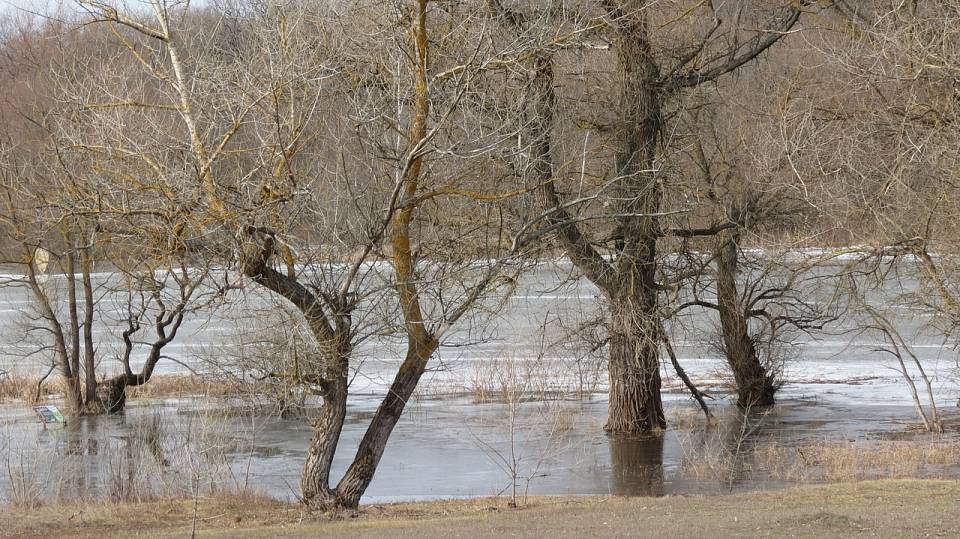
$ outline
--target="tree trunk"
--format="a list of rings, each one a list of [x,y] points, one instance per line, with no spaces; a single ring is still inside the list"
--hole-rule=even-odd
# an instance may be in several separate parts
[[[248,231],[253,241],[259,236],[262,242],[259,246],[252,242],[244,255],[243,272],[262,286],[285,298],[298,308],[303,315],[318,345],[325,350],[326,364],[316,373],[316,379],[310,382],[321,385],[324,402],[317,417],[312,421],[313,433],[300,478],[302,502],[311,507],[330,508],[342,506],[335,490],[330,488],[330,473],[346,414],[348,387],[349,362],[352,352],[350,317],[348,307],[328,317],[317,297],[297,280],[270,267],[269,262],[275,253],[276,239],[273,232],[250,227]]]
[[[578,227],[576,220],[564,207],[554,187],[551,143],[555,102],[552,57],[536,57],[527,114],[531,133],[531,162],[527,171],[538,203],[548,212],[545,219],[548,228],[556,229],[559,242],[576,266],[605,292],[611,303],[610,338],[608,371],[610,380],[607,431],[633,434],[654,432],[665,427],[660,391],[658,326],[659,316],[656,282],[656,247],[659,231],[658,214],[662,195],[653,170],[659,128],[660,106],[657,84],[658,70],[649,54],[643,21],[638,21],[624,30],[620,59],[622,121],[619,127],[622,146],[617,156],[616,198],[619,230],[623,231],[615,262],[612,266],[598,253]]]
[[[53,343],[54,363],[62,375],[67,385],[67,393],[66,398],[70,413],[77,414],[82,412],[83,403],[81,390],[78,381],[78,375],[71,365],[66,336],[63,327],[54,311],[49,297],[44,290],[37,276],[37,269],[34,258],[37,255],[35,251],[25,250],[25,256],[28,261],[26,266],[28,281],[42,316],[53,336]]]
[[[659,369],[659,342],[657,329],[652,323],[653,319],[644,308],[631,298],[622,299],[613,298],[609,331],[609,398],[608,419],[604,429],[610,432],[633,434],[650,434],[666,427],[661,397],[661,379]]]
[[[336,491],[330,488],[330,472],[346,415],[348,383],[345,370],[344,376],[332,382],[324,397],[324,402],[317,417],[311,422],[313,433],[300,478],[302,501],[309,506],[319,508],[333,508],[341,506]]]
[[[437,347],[437,342],[429,338],[425,341],[410,345],[405,359],[387,394],[367,429],[351,465],[337,487],[338,499],[344,507],[357,507],[360,499],[372,480],[393,429],[399,420],[407,403],[412,395],[426,369],[427,362]]]
[[[75,264],[75,254],[71,251],[65,254],[65,274],[68,290],[68,331],[70,339],[70,345],[67,353],[69,368],[64,370],[69,394],[68,400],[73,415],[83,415],[86,411],[81,380],[80,349],[80,325],[77,302]],[[65,235],[68,240],[71,236]]]
[[[117,413],[123,411],[125,407],[126,397],[126,389],[128,385],[128,375],[121,375],[100,382],[96,385],[95,394],[99,413]],[[88,410],[92,409],[92,401],[88,397]]]
[[[106,408],[102,405],[103,401],[100,397],[98,385],[96,378],[95,353],[93,336],[94,306],[93,287],[91,275],[92,263],[92,258],[88,250],[84,249],[80,253],[80,259],[84,304],[83,329],[83,347],[84,351],[83,362],[85,389],[85,405],[87,413],[102,413]]]
[[[66,391],[67,391],[66,400],[69,414],[76,416],[83,415],[85,411],[83,395],[80,383],[75,373],[71,375],[63,375],[67,386]]]
[[[651,53],[644,12],[623,13],[618,23],[619,35],[620,118],[619,133],[621,147],[616,156],[617,181],[614,186],[618,217],[618,228],[622,235],[614,265],[616,277],[608,287],[611,303],[609,372],[610,376],[610,405],[606,430],[619,433],[653,433],[666,427],[660,394],[661,382],[659,370],[660,320],[657,282],[657,243],[660,232],[659,215],[662,199],[662,187],[655,163],[661,119],[661,99],[659,85],[659,69]]]
[[[164,324],[162,320],[157,323],[158,338],[152,345],[149,353],[142,366],[139,375],[132,372],[129,362],[130,358],[130,351],[129,347],[123,360],[126,373],[95,383],[95,392],[91,395],[88,388],[87,407],[88,413],[118,413],[125,409],[127,388],[145,385],[151,378],[156,366],[160,359],[163,348],[174,339],[183,319],[183,313],[182,308],[169,320],[169,324]],[[90,353],[87,360],[91,365],[94,359]],[[128,347],[132,346],[128,335],[125,339]],[[170,328],[170,334],[166,333],[165,328]]]
[[[773,379],[766,371],[759,358],[753,341],[749,332],[747,313],[739,300],[736,281],[738,262],[737,235],[733,235],[722,240],[716,257],[717,263],[717,299],[725,355],[734,377],[738,396],[738,405],[742,407],[767,406],[774,404],[774,395],[777,388]]]

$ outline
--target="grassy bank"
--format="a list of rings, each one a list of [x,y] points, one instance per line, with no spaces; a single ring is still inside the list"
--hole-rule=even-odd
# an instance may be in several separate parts
[[[535,498],[519,509],[508,508],[505,499],[481,499],[366,506],[356,513],[339,515],[305,513],[299,506],[252,498],[202,498],[195,508],[192,500],[173,500],[140,504],[105,504],[54,506],[32,511],[7,507],[0,511],[0,533],[5,537],[189,537],[195,525],[198,537],[413,537],[420,539],[462,537],[745,537],[845,537],[856,535],[887,537],[960,536],[960,481],[888,480],[800,488],[782,491],[703,497],[630,498]]]

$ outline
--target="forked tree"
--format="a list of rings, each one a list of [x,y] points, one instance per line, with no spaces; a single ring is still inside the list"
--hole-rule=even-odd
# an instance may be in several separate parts
[[[140,74],[122,74],[126,81],[146,76],[151,85],[127,85],[123,98],[86,109],[123,111],[130,118],[109,134],[111,154],[132,157],[125,162],[156,188],[172,180],[177,192],[192,195],[195,205],[180,214],[170,240],[185,252],[230,261],[244,278],[296,306],[317,344],[317,359],[287,372],[269,373],[295,382],[323,399],[311,421],[313,429],[301,477],[301,496],[307,505],[325,507],[356,506],[372,479],[390,435],[441,342],[459,321],[486,306],[512,284],[512,259],[530,239],[522,225],[511,235],[497,203],[517,195],[493,180],[502,166],[490,155],[508,126],[472,125],[477,109],[473,76],[493,54],[460,19],[473,14],[421,1],[332,7],[307,3],[296,8],[267,5],[263,10],[233,4],[229,12],[194,12],[154,0],[149,18],[122,12],[104,2],[80,1],[94,19],[110,27]],[[396,372],[344,475],[337,481],[330,474],[346,417],[357,343],[377,335],[397,336],[403,350]],[[134,151],[125,132],[134,121],[158,130],[135,138],[142,141]],[[221,21],[230,32],[211,33],[210,21]],[[217,49],[218,55],[208,55],[198,43]],[[234,281],[228,287],[246,286],[244,280]]]

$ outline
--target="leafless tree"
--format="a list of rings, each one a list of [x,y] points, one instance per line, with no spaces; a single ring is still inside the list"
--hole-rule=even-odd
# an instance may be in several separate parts
[[[663,273],[661,245],[677,238],[715,235],[726,225],[690,228],[668,226],[669,218],[689,212],[670,187],[670,152],[663,152],[672,112],[687,90],[716,82],[723,75],[741,70],[794,29],[804,5],[787,5],[768,11],[757,5],[731,9],[715,3],[607,2],[589,7],[596,15],[575,17],[575,21],[592,20],[601,22],[597,35],[608,47],[591,48],[591,61],[602,62],[603,49],[613,47],[617,60],[609,69],[610,76],[596,81],[597,89],[609,83],[616,102],[606,104],[613,113],[578,122],[578,126],[596,129],[606,144],[615,148],[610,175],[590,166],[591,191],[585,192],[586,161],[598,156],[583,154],[578,171],[560,157],[556,141],[565,119],[557,116],[558,89],[566,83],[554,48],[540,45],[528,61],[528,90],[525,95],[525,152],[530,156],[523,172],[547,218],[545,229],[552,231],[557,245],[589,280],[600,288],[608,308],[610,403],[606,429],[611,432],[652,433],[666,426],[660,393],[660,349],[663,335],[660,293],[685,277]],[[535,31],[546,19],[554,28],[565,23],[563,7],[533,13],[492,3],[500,18],[520,35]],[[578,195],[564,199],[560,190],[570,176]],[[748,31],[744,21],[758,22],[764,12],[771,18]]]
[[[956,267],[957,237],[956,175],[958,162],[956,121],[958,112],[956,76],[960,45],[955,29],[960,17],[960,5],[952,1],[931,3],[878,1],[837,3],[817,32],[808,34],[808,47],[823,59],[815,74],[820,91],[795,88],[783,110],[783,149],[799,178],[829,177],[822,192],[812,197],[832,220],[840,242],[859,247],[857,275],[868,276],[849,288],[850,297],[864,316],[863,326],[871,328],[902,367],[916,357],[910,346],[914,335],[904,337],[890,313],[895,309],[927,315],[919,331],[949,343],[955,335],[957,315]],[[933,418],[925,416],[911,380],[907,379],[922,419],[930,430],[939,429],[934,400],[930,402]],[[916,363],[921,378],[926,378],[921,363]]]
[[[125,94],[116,99],[118,84],[97,87],[93,102],[78,104],[98,122],[107,122],[114,113],[128,117],[91,133],[108,144],[81,146],[145,177],[148,189],[171,189],[168,237],[174,251],[232,261],[244,279],[226,278],[224,289],[252,283],[286,300],[300,312],[318,347],[317,357],[294,372],[271,373],[296,382],[322,398],[301,479],[302,499],[311,506],[355,506],[370,482],[391,433],[433,355],[452,327],[472,313],[483,313],[497,295],[512,286],[513,258],[525,246],[524,227],[509,235],[498,202],[516,196],[517,189],[492,189],[499,165],[487,156],[503,137],[503,126],[470,125],[482,102],[472,76],[495,56],[461,19],[473,17],[470,7],[448,9],[421,1],[343,6],[264,4],[246,12],[240,4],[197,14],[181,5],[154,0],[147,15],[119,10],[104,2],[82,1],[92,20],[105,24],[127,52],[116,70],[138,65],[139,74],[107,72],[113,81],[148,80],[150,84],[121,86]],[[356,345],[365,339],[383,335],[397,337],[405,350],[397,371],[344,476],[334,484],[329,475],[345,419]],[[127,128],[133,120],[151,128],[131,136]],[[220,55],[208,54],[214,42]]]

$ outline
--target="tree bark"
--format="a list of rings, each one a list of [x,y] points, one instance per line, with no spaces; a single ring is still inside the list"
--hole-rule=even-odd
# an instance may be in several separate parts
[[[92,257],[87,249],[83,249],[80,253],[81,279],[83,289],[84,305],[83,328],[83,364],[85,388],[85,405],[87,413],[101,413],[104,409],[98,390],[98,384],[96,378],[95,353],[93,334],[94,309],[93,285],[91,275],[92,263]]]
[[[610,339],[608,374],[610,381],[607,431],[634,434],[652,433],[665,427],[660,391],[658,326],[660,322],[656,278],[656,243],[659,236],[659,223],[656,215],[660,209],[662,194],[654,169],[660,121],[659,71],[649,51],[645,22],[641,15],[620,13],[617,24],[621,37],[619,69],[621,95],[620,150],[617,155],[615,195],[618,226],[623,235],[614,264],[608,263],[583,234],[574,218],[561,202],[555,188],[551,139],[553,130],[555,101],[552,59],[548,54],[535,57],[527,111],[531,142],[531,163],[527,173],[534,186],[535,197],[546,212],[546,227],[556,230],[558,241],[572,261],[610,299],[611,317],[608,328]]]
[[[324,402],[317,417],[312,420],[313,433],[300,478],[302,501],[312,507],[331,508],[343,506],[336,491],[330,487],[330,473],[346,414],[348,387],[347,370],[344,365],[343,374],[331,382],[323,398]],[[338,358],[337,362],[346,362],[348,358]]]
[[[325,352],[326,363],[313,378],[321,386],[323,403],[318,415],[311,423],[313,432],[300,478],[302,502],[310,507],[321,508],[336,508],[344,506],[336,490],[330,487],[330,471],[340,438],[346,414],[348,391],[349,362],[352,352],[350,317],[347,309],[327,315],[319,299],[295,278],[277,271],[270,266],[270,261],[275,253],[276,240],[273,232],[249,228],[248,232],[254,242],[250,246],[252,252],[244,253],[243,272],[260,285],[288,300],[301,311],[316,341]],[[254,243],[259,236],[261,243]]]
[[[69,368],[64,370],[69,395],[68,400],[73,414],[82,415],[86,411],[80,375],[81,370],[80,359],[80,325],[77,305],[75,255],[71,250],[65,254],[65,274],[68,290],[68,330],[70,341],[68,356]],[[72,238],[65,233],[65,237],[68,241]]]
[[[117,413],[124,410],[126,399],[126,390],[128,383],[128,379],[127,375],[120,375],[97,383],[95,393],[96,399],[99,404],[99,411],[107,413]],[[91,407],[88,401],[88,409]]]
[[[174,340],[184,319],[184,313],[186,306],[186,297],[171,313],[167,313],[165,306],[155,321],[156,340],[152,344],[148,355],[137,374],[132,371],[130,362],[133,346],[131,335],[136,331],[136,327],[132,327],[123,333],[126,349],[122,359],[124,373],[95,384],[95,403],[88,397],[87,409],[92,413],[117,413],[123,411],[125,407],[127,388],[145,385],[151,378],[156,366],[160,362],[162,351],[165,346]],[[92,353],[89,362],[92,364]]]
[[[360,498],[372,479],[391,433],[425,370],[429,359],[438,346],[437,340],[427,326],[421,306],[415,271],[415,259],[411,247],[411,227],[416,206],[406,202],[393,216],[390,235],[396,284],[407,340],[407,352],[389,391],[376,412],[361,441],[352,463],[336,488],[339,504],[348,507],[357,507]],[[422,155],[413,155],[415,148],[426,139],[430,105],[429,86],[427,74],[428,64],[427,0],[417,0],[417,15],[413,22],[411,32],[413,39],[415,64],[414,107],[410,127],[410,164],[403,179],[404,200],[414,201],[418,191],[424,159]]]
[[[761,362],[750,334],[747,314],[739,299],[736,281],[738,265],[738,255],[737,234],[732,234],[722,239],[716,255],[717,273],[717,304],[720,318],[723,344],[727,361],[734,376],[738,398],[738,405],[745,408],[757,406],[768,406],[774,404],[774,396],[777,386]]]
[[[435,340],[429,339],[424,342],[417,343],[409,348],[406,357],[385,398],[379,407],[360,444],[353,462],[338,485],[337,490],[340,503],[348,507],[356,507],[363,493],[369,485],[381,458],[393,429],[400,418],[407,402],[412,395],[427,367],[427,362],[438,346]]]
[[[652,434],[666,426],[662,407],[659,350],[660,317],[656,279],[657,261],[657,242],[660,232],[658,214],[661,208],[662,190],[655,162],[661,118],[661,98],[659,86],[659,69],[651,53],[644,10],[618,12],[620,99],[620,148],[616,157],[617,182],[614,187],[619,217],[618,227],[622,234],[621,247],[614,262],[616,277],[609,292],[611,303],[610,339],[610,406],[606,428],[609,432]],[[639,2],[638,8],[644,8],[645,2]]]
[[[644,314],[647,310],[635,300],[644,298],[635,296],[624,298],[613,298],[609,328],[609,392],[608,419],[604,428],[609,432],[633,434],[650,434],[666,427],[661,397],[661,379],[659,369],[659,334],[656,322]]]

